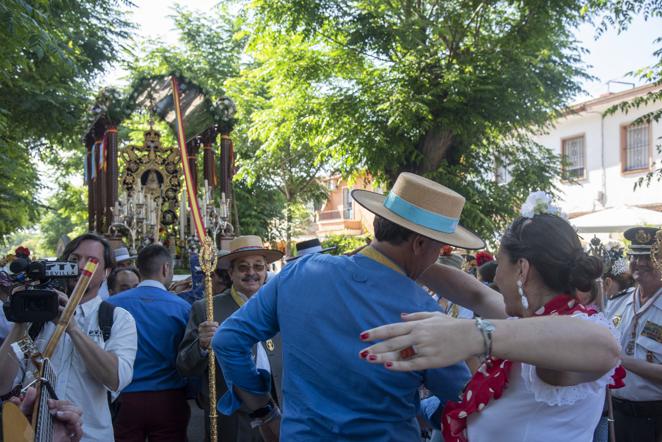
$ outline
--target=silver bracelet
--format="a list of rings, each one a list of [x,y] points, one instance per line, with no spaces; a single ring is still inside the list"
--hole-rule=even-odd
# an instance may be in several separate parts
[[[484,351],[483,356],[484,360],[488,360],[492,354],[492,334],[495,330],[495,326],[491,321],[482,319],[479,317],[475,317],[475,325],[481,333],[483,337],[484,347]]]

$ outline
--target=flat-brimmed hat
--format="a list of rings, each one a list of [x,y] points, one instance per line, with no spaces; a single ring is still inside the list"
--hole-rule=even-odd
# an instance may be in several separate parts
[[[323,248],[321,242],[317,237],[312,239],[303,241],[296,243],[295,248],[298,255],[286,258],[286,261],[291,261],[306,255],[317,253],[325,253],[331,251],[336,250],[337,247],[335,246]]]
[[[124,261],[136,259],[136,256],[131,256],[127,248],[125,247],[117,247],[113,252],[116,263],[119,263]]]
[[[229,245],[230,252],[218,258],[218,265],[222,268],[227,268],[232,261],[245,256],[259,255],[264,257],[267,263],[271,263],[276,261],[282,257],[283,253],[277,250],[264,248],[262,239],[258,236],[252,235],[247,235],[243,236],[240,236],[232,240]]]
[[[406,172],[399,175],[393,187],[387,195],[383,195],[365,190],[352,190],[352,197],[362,206],[371,212],[407,229],[434,240],[447,244],[466,249],[480,249],[485,247],[485,242],[472,232],[458,224],[466,199],[456,192],[440,184],[420,176]]]
[[[639,226],[640,227],[634,227],[627,230],[623,233],[624,237],[631,242],[628,252],[629,255],[650,255],[652,248],[656,241],[656,234],[659,228]]]

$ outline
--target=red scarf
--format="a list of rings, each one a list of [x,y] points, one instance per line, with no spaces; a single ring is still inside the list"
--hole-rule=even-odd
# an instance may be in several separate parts
[[[493,399],[499,399],[507,385],[512,365],[511,361],[491,357],[480,366],[467,385],[461,397],[460,402],[447,402],[444,407],[442,421],[442,434],[445,442],[467,442],[467,417],[471,414],[481,410]],[[571,315],[578,312],[591,316],[597,313],[594,309],[582,305],[569,295],[558,295],[537,311],[533,316],[562,315]],[[620,388],[624,386],[623,380],[626,371],[620,365],[613,376],[613,382],[608,388]]]

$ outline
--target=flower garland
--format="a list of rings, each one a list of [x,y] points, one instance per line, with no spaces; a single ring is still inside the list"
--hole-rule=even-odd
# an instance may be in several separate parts
[[[444,407],[442,421],[442,430],[444,441],[449,442],[467,442],[467,417],[473,413],[480,411],[493,399],[499,399],[507,386],[512,365],[512,361],[499,359],[492,357],[485,361],[473,376],[461,396],[460,402],[447,402]],[[578,312],[591,316],[597,313],[594,309],[584,306],[568,295],[563,294],[555,297],[536,312],[533,316],[562,315],[571,315]],[[620,365],[612,377],[614,382],[608,386],[611,388],[621,388],[624,384],[625,371]]]

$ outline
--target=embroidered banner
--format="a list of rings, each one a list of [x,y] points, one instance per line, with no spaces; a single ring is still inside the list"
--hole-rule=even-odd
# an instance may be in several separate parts
[[[181,110],[180,96],[178,83],[176,77],[172,75],[171,80],[176,118],[175,120],[178,144],[180,149],[180,154],[186,185],[186,189],[188,198],[193,221],[198,238],[202,242],[206,236],[206,229],[201,215],[197,197],[193,190],[193,180],[188,161],[188,154]]]

